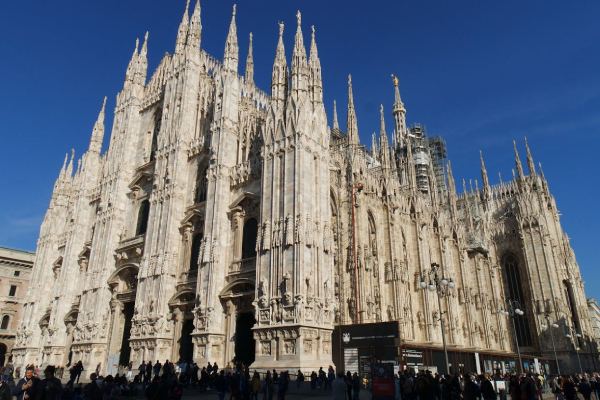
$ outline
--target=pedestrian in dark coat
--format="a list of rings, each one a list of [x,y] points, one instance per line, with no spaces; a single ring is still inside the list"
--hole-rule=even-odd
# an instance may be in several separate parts
[[[40,384],[40,380],[34,376],[34,368],[31,366],[26,369],[25,377],[19,380],[15,388],[13,393],[17,398],[17,400],[22,400],[26,399],[31,400],[41,400]]]

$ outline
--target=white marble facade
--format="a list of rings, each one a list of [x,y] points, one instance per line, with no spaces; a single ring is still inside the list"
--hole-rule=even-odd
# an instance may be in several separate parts
[[[108,149],[103,151],[105,105],[94,126],[89,148],[80,158],[66,157],[40,231],[32,280],[13,353],[17,365],[26,363],[64,365],[81,359],[86,367],[106,372],[116,363],[185,358],[204,364],[209,361],[225,365],[235,358],[252,363],[253,368],[313,369],[331,363],[331,333],[334,325],[360,322],[399,321],[405,343],[441,346],[440,319],[435,294],[417,289],[420,279],[433,262],[456,282],[456,290],[441,303],[449,345],[459,349],[510,353],[515,350],[508,318],[498,312],[509,297],[517,297],[528,315],[521,329],[523,351],[550,354],[544,325],[546,315],[589,336],[592,332],[581,275],[547,182],[527,148],[527,175],[515,147],[516,173],[511,181],[491,186],[481,157],[482,182],[457,194],[451,168],[435,151],[435,145],[419,127],[407,128],[406,111],[394,77],[395,99],[387,128],[382,107],[380,133],[375,135],[369,152],[360,143],[351,82],[349,78],[347,130],[341,131],[335,110],[329,123],[323,102],[323,87],[314,27],[307,55],[298,12],[292,59],[287,61],[284,48],[284,26],[280,23],[270,95],[255,87],[251,37],[244,77],[240,75],[235,8],[227,37],[223,61],[216,60],[201,48],[201,11],[199,3],[183,13],[173,54],[167,54],[147,80],[148,35],[134,50],[116,104]],[[560,355],[568,357],[569,342],[558,340]]]

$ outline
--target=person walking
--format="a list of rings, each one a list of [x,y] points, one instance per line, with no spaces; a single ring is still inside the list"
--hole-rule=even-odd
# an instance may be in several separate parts
[[[495,390],[492,382],[490,378],[489,374],[485,374],[483,377],[481,384],[481,394],[484,400],[496,400],[497,398],[497,394]]]
[[[463,399],[466,400],[475,400],[479,399],[480,395],[480,390],[478,386],[471,375],[467,374],[465,377],[465,383],[463,395]]]
[[[9,383],[9,379],[5,376],[3,375],[0,379],[0,400],[12,400],[13,398],[12,392]]]
[[[225,377],[224,370],[221,370],[219,374],[214,373],[216,376],[214,380],[214,385],[218,395],[219,400],[224,400],[227,390],[228,383]],[[210,362],[209,365],[210,367]]]
[[[585,400],[591,400],[592,388],[590,384],[590,383],[586,377],[583,377],[582,381],[580,382],[578,386],[578,390],[582,395],[584,399]]]
[[[564,396],[566,400],[577,400],[578,398],[577,393],[576,386],[572,378],[568,377],[564,380],[563,385],[563,390]]]
[[[100,387],[97,381],[97,376],[95,372],[90,375],[90,382],[84,386],[83,392],[85,400],[102,400],[102,392]]]
[[[261,381],[259,373],[255,371],[252,377],[251,384],[250,383],[251,389],[251,400],[258,400],[258,396],[260,392],[261,388]]]
[[[152,368],[153,375],[154,377],[159,376],[162,366],[158,359]]]
[[[285,400],[285,396],[286,396],[289,385],[289,376],[288,371],[282,371],[278,379],[278,400]]]
[[[263,391],[263,400],[272,400],[273,396],[273,380],[271,374],[271,373],[268,369],[267,371],[264,382]]]
[[[153,365],[152,364],[150,360],[149,360],[146,365],[145,372],[144,380],[144,384],[146,385],[150,384],[152,376]]]
[[[359,400],[361,387],[361,382],[360,378],[357,373],[355,371],[352,377],[352,400]]]
[[[332,400],[346,400],[347,389],[347,385],[342,372],[338,372],[337,376],[333,381],[331,385],[332,391]]]
[[[40,388],[41,396],[41,400],[61,400],[63,390],[61,381],[55,377],[56,368],[50,365],[45,368],[44,373],[45,378],[41,382]]]
[[[345,379],[347,395],[347,399],[350,400],[352,400],[352,375],[350,371],[347,371]]]
[[[33,365],[26,368],[25,376],[21,379],[20,379],[14,389],[13,393],[17,398],[19,400],[38,400],[40,397],[40,381],[34,374],[34,369]]]

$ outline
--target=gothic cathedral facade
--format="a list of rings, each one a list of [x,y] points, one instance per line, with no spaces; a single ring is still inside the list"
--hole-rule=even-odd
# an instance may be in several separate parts
[[[13,353],[16,364],[64,365],[81,359],[88,370],[158,359],[218,362],[221,366],[238,359],[257,369],[278,368],[312,370],[332,363],[332,331],[336,325],[397,320],[404,344],[441,346],[441,323],[449,346],[462,350],[514,354],[514,333],[523,352],[551,355],[547,316],[587,337],[592,335],[582,278],[547,182],[527,147],[525,172],[516,146],[514,179],[491,186],[482,156],[480,181],[458,193],[442,139],[428,137],[420,125],[408,127],[396,77],[390,139],[381,106],[381,124],[369,150],[360,144],[351,77],[348,81],[347,128],[341,131],[335,108],[330,127],[323,102],[323,87],[314,27],[308,52],[305,47],[299,12],[292,56],[289,65],[284,48],[284,26],[280,23],[270,96],[255,86],[251,33],[244,75],[238,74],[239,57],[235,7],[221,63],[201,48],[201,10],[199,2],[183,14],[173,54],[166,54],[151,77],[147,79],[148,34],[140,48],[137,42],[116,102],[109,145],[103,152],[105,101],[93,129],[89,147],[80,159],[66,158],[55,184],[50,204],[41,227],[31,283]],[[438,305],[435,293],[419,289],[433,263],[455,282],[455,289]],[[525,314],[513,331],[504,311],[508,300],[518,300]],[[567,360],[573,344],[558,334],[557,351]]]

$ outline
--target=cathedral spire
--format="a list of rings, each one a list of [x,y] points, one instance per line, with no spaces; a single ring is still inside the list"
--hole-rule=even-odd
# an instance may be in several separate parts
[[[96,121],[94,125],[90,142],[89,147],[89,152],[91,152],[99,154],[101,151],[103,141],[105,126],[104,128],[105,113],[105,109],[106,105],[107,97],[104,97],[102,105]]]
[[[73,174],[73,167],[75,156],[75,151],[73,147],[71,150],[71,155],[66,171],[66,175],[65,177],[71,178]]]
[[[358,127],[356,113],[354,104],[352,82],[352,78],[350,74],[348,77],[348,105],[347,124],[347,128],[348,144],[359,144]]]
[[[311,28],[311,43],[309,60],[310,72],[310,90],[312,97],[313,103],[322,103],[323,99],[323,91],[322,80],[321,65],[320,60],[318,55],[318,51],[316,41],[316,31],[314,25]]]
[[[131,82],[134,80],[138,62],[139,54],[138,55],[139,45],[139,38],[136,38],[135,47],[127,68],[126,73],[126,82],[124,83]]]
[[[65,155],[63,163],[61,169],[59,173],[59,178],[58,176],[57,182],[63,180],[65,176],[67,168],[67,164],[69,155],[68,151]]]
[[[371,154],[374,159],[378,159],[379,155],[378,153],[377,138],[375,130],[372,134],[371,142],[372,140],[371,147]]]
[[[406,111],[403,103],[400,96],[399,85],[399,81],[398,77],[392,74],[392,78],[394,86],[394,91],[395,99],[393,107],[393,111],[395,126],[395,140],[393,144],[395,148],[398,144],[399,140],[402,146],[406,133]]]
[[[146,82],[148,62],[147,56],[148,52],[148,43],[149,33],[150,32],[146,31],[143,44],[138,57],[137,67],[135,71],[134,78],[134,83],[144,86]]]
[[[284,22],[279,22],[279,32],[278,41],[272,74],[271,95],[276,110],[282,110],[286,100],[288,76],[287,64],[283,40],[284,26]]]
[[[233,8],[231,21],[226,41],[224,56],[224,67],[226,71],[233,72],[237,74],[238,68],[238,56],[239,52],[237,36],[236,15],[236,6],[234,3]]]
[[[483,194],[486,199],[489,195],[491,191],[488,174],[484,160],[483,155],[483,153],[480,149],[480,162],[482,179],[483,187]]]
[[[248,52],[246,60],[245,77],[246,82],[250,84],[254,84],[254,73],[253,50],[253,36],[252,32],[250,32],[249,37],[249,43]]]
[[[297,28],[295,36],[295,40],[291,63],[291,95],[293,99],[297,101],[299,98],[307,92],[308,84],[308,66],[301,25],[301,14],[299,10],[296,15],[297,19]]]
[[[456,185],[454,177],[450,160],[448,160],[447,165],[447,171],[448,185],[449,193],[451,196],[456,197]]]
[[[338,130],[339,132],[339,126],[337,110],[336,101],[335,99],[333,102],[333,130]]]
[[[519,179],[523,179],[524,177],[524,173],[522,165],[517,147],[516,142],[517,141],[513,140],[513,145],[516,165],[518,177]]]
[[[528,142],[527,138],[525,137],[526,152],[527,156],[527,162],[530,176],[535,176],[536,174],[535,164],[533,158]]]
[[[380,104],[380,143],[381,161],[384,168],[390,168],[389,148],[389,144],[385,126],[384,111],[384,106]]]
[[[182,17],[182,20],[179,26],[178,31],[176,42],[175,53],[177,55],[182,54],[184,49],[186,45],[189,27],[189,8],[190,0],[186,0],[186,5],[184,13]]]
[[[194,9],[193,13],[190,20],[189,31],[187,37],[186,46],[193,48],[200,48],[202,27],[201,20],[201,7],[200,0],[197,0]]]

